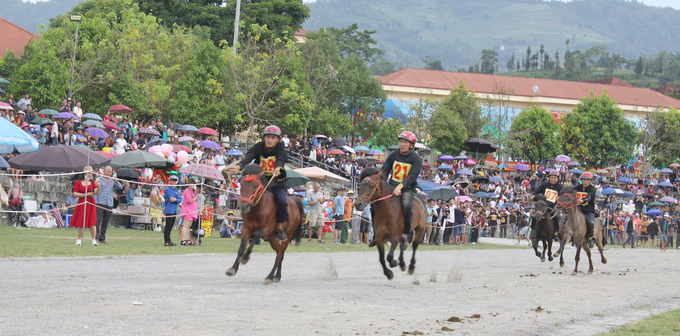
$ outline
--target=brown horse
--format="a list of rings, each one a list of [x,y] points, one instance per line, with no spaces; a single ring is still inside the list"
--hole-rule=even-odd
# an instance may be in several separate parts
[[[587,228],[585,218],[576,202],[577,198],[576,191],[572,186],[563,188],[557,201],[557,205],[567,212],[568,218],[561,229],[562,237],[560,244],[560,248],[555,252],[554,256],[560,256],[560,266],[564,267],[563,254],[565,244],[570,241],[575,245],[577,249],[575,259],[575,268],[572,275],[577,275],[581,249],[583,248],[588,257],[589,263],[589,269],[588,274],[592,274],[594,269],[591,256],[591,250],[585,238]],[[597,220],[594,224],[594,234],[595,242],[601,255],[601,262],[606,265],[607,261],[603,253],[603,234],[599,223]]]
[[[360,189],[355,208],[362,212],[366,205],[372,203],[372,216],[374,232],[374,237],[379,253],[379,259],[386,277],[391,280],[394,276],[393,272],[386,267],[384,252],[384,239],[391,239],[392,244],[387,257],[390,267],[396,267],[397,263],[393,258],[394,251],[399,241],[403,231],[404,219],[399,197],[390,197],[393,189],[383,180],[381,171],[374,167],[368,167],[363,170],[360,177]],[[413,241],[413,252],[409,267],[409,274],[413,274],[415,269],[415,254],[424,233],[426,219],[425,214],[425,208],[422,201],[414,196],[413,205],[413,214],[411,226],[411,231],[415,230]],[[400,250],[399,263],[401,270],[405,272],[404,251]]]
[[[554,227],[551,214],[544,197],[541,195],[536,195],[534,201],[535,210],[533,219],[534,221],[535,237],[532,243],[533,248],[537,257],[541,258],[541,262],[545,262],[546,249],[547,250],[549,262],[554,260],[551,252],[555,228]],[[543,241],[543,249],[542,253],[538,253],[538,245],[539,241]]]
[[[264,173],[259,165],[249,164],[242,169],[241,196],[239,205],[242,210],[243,222],[241,229],[241,242],[236,259],[232,267],[226,271],[226,275],[231,276],[236,274],[241,263],[245,265],[248,261],[256,240],[261,237],[267,238],[271,246],[276,252],[276,260],[270,273],[265,279],[265,284],[278,283],[281,277],[281,267],[285,252],[290,242],[294,237],[299,244],[301,216],[303,210],[302,199],[298,196],[289,196],[287,200],[288,204],[288,227],[284,226],[288,240],[280,242],[277,235],[276,204],[273,194],[265,189]],[[246,251],[246,245],[252,237],[252,241]]]

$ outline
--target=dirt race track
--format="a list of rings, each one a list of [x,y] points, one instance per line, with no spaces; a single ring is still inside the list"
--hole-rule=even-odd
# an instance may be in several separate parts
[[[566,268],[560,268],[556,261],[543,263],[529,250],[482,250],[419,252],[416,273],[410,276],[396,268],[394,280],[388,281],[382,274],[375,251],[356,253],[289,253],[285,259],[281,283],[264,286],[263,281],[273,264],[274,254],[255,253],[233,278],[223,274],[234,260],[235,254],[121,257],[1,259],[0,335],[363,335],[442,334],[471,335],[592,335],[655,313],[680,307],[680,280],[679,251],[671,248],[667,253],[646,249],[624,250],[619,247],[604,251],[610,263],[602,265],[595,253],[595,274],[572,276],[574,249],[565,251]],[[587,270],[587,260],[581,260],[581,270]],[[459,318],[461,322],[447,322],[452,317]]]

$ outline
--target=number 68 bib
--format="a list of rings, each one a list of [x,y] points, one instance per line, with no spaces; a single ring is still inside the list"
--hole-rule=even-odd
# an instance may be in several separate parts
[[[408,174],[412,166],[411,164],[400,162],[395,161],[393,164],[391,175],[392,180],[399,182],[403,182],[403,181]]]
[[[275,170],[276,156],[272,156],[267,158],[261,157],[260,158],[260,165],[263,171],[265,171],[265,174],[270,175],[272,175],[274,170]]]

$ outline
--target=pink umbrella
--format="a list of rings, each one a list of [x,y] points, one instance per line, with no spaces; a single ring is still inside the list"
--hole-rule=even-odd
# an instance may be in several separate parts
[[[571,158],[565,155],[558,155],[555,159],[555,161],[563,163],[567,163],[571,161]]]
[[[14,108],[9,104],[4,102],[0,102],[0,109],[9,110],[14,110]]]
[[[319,134],[320,135],[315,135],[315,138],[327,138],[327,136]]]
[[[427,148],[424,144],[420,143],[416,143],[414,147],[416,148],[423,149]]]
[[[671,168],[675,168],[680,167],[680,164],[676,163],[672,163],[668,166]]]
[[[214,166],[210,166],[205,164],[194,164],[190,165],[183,165],[180,169],[180,173],[187,175],[189,175],[206,178],[207,179],[222,181],[226,181],[223,176]]]
[[[132,109],[124,105],[112,105],[108,110],[108,111],[120,113],[132,113],[133,111]]]
[[[214,130],[208,127],[201,127],[198,132],[203,134],[210,135],[218,135],[218,133]]]
[[[468,159],[463,161],[463,164],[468,165],[473,165],[477,162],[473,159]]]
[[[459,201],[464,202],[473,202],[473,200],[468,196],[459,196],[457,197]]]

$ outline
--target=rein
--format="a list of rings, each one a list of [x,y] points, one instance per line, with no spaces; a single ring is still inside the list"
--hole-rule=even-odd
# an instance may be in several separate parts
[[[558,200],[556,203],[562,207],[565,211],[567,211],[576,206],[576,204],[574,201],[573,195],[571,194],[566,194],[562,196],[567,196],[571,199],[567,202],[562,202]]]
[[[374,184],[375,187],[374,188],[370,195],[367,197],[370,199],[377,189],[379,198],[369,202],[369,204],[370,204],[384,200],[394,196],[392,193],[386,196],[379,197],[381,196],[381,194],[378,187],[378,183],[377,183],[370,179],[366,180]]]

